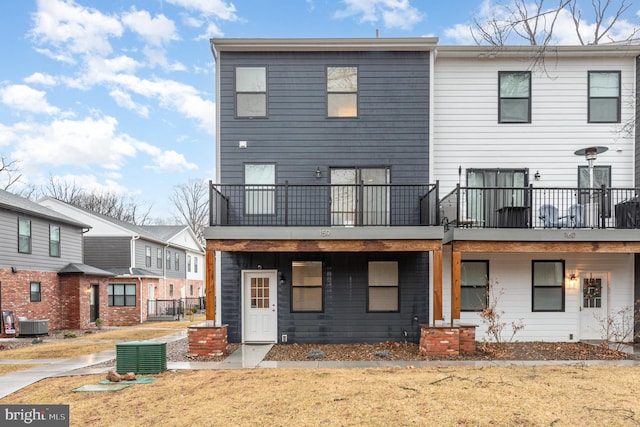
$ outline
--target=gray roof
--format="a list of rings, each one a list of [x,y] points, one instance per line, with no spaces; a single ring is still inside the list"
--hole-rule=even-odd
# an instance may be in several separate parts
[[[189,226],[183,225],[144,225],[139,227],[147,233],[154,236],[158,239],[165,241],[169,240],[188,227]]]
[[[112,268],[109,268],[109,271],[113,273],[116,276],[121,276],[142,277],[161,277],[161,275],[157,274],[141,268],[135,268],[131,269],[127,267],[116,267]]]
[[[0,208],[45,219],[67,224],[83,228],[92,228],[88,225],[77,221],[73,219],[25,198],[8,192],[4,190],[0,190]]]
[[[112,276],[116,275],[108,271],[97,268],[89,265],[78,263],[70,263],[57,272],[59,275],[64,274],[81,274],[95,276],[114,277]]]

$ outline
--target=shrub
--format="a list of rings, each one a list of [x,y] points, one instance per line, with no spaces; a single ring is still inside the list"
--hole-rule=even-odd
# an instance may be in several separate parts
[[[77,334],[74,332],[68,332],[64,333],[64,338],[77,338]]]
[[[503,288],[496,290],[497,280],[494,285],[487,280],[486,297],[483,305],[483,309],[480,313],[480,318],[487,327],[486,333],[489,339],[497,343],[507,342],[511,342],[516,334],[525,327],[521,318],[518,322],[513,321],[509,324],[501,319],[505,311],[498,310],[498,303],[504,292]],[[505,340],[503,336],[509,326],[511,330],[510,336]]]

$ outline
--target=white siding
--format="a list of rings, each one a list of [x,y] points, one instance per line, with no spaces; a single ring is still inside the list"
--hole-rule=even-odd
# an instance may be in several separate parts
[[[435,67],[433,133],[433,148],[434,160],[431,181],[440,180],[442,196],[452,190],[458,182],[458,167],[462,166],[462,186],[466,186],[465,173],[466,168],[530,168],[530,182],[539,187],[577,186],[577,166],[588,165],[584,157],[574,155],[575,150],[591,146],[607,146],[609,151],[599,156],[594,165],[611,165],[613,187],[633,187],[633,133],[623,132],[624,125],[633,119],[635,84],[634,58],[563,58],[551,57],[546,59],[546,71],[532,71],[532,122],[527,124],[498,124],[498,71],[527,71],[531,63],[525,59],[506,59],[438,58]],[[587,105],[588,91],[587,74],[588,70],[621,70],[622,124],[587,124]],[[542,180],[533,182],[533,173],[540,171]]]

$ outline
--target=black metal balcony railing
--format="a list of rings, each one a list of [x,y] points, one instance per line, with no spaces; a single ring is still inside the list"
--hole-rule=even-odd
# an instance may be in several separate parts
[[[400,226],[441,225],[438,197],[438,184],[401,184],[370,185],[362,183],[355,185],[292,185],[288,183],[275,185],[214,184],[210,182],[210,217],[209,222],[211,226]]]
[[[640,188],[559,188],[507,187],[496,188],[486,187],[458,187],[440,200],[442,224],[448,227],[488,228],[595,228],[599,229],[632,228],[640,228]]]

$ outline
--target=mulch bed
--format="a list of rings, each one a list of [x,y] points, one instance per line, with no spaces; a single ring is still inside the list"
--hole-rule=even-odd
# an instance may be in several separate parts
[[[373,344],[275,344],[264,360],[277,361],[307,361],[311,360],[342,361],[399,360],[416,361],[441,360],[618,360],[633,359],[634,357],[628,353],[612,350],[602,345],[592,345],[581,343],[520,342],[516,343],[479,343],[475,353],[456,356],[427,357],[420,354],[418,345],[414,343],[386,342]]]

